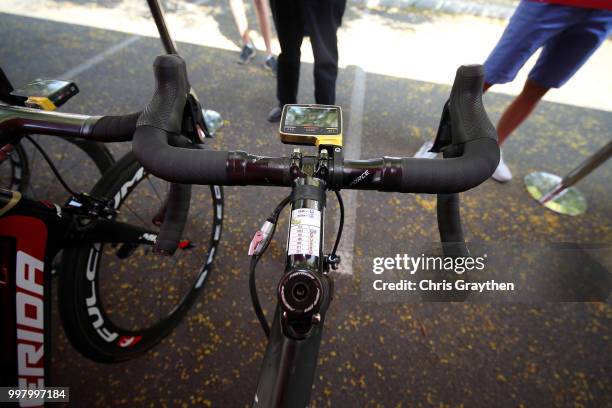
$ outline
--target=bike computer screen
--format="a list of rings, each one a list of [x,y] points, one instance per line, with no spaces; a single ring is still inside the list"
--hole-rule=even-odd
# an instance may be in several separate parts
[[[279,133],[282,142],[288,144],[311,145],[315,146],[322,145],[329,145],[342,146],[342,115],[340,106],[330,105],[316,105],[288,104],[284,106],[279,127]]]
[[[26,106],[29,106],[27,102],[31,99],[34,103],[42,99],[47,100],[51,103],[53,109],[62,105],[73,96],[79,92],[78,88],[74,82],[50,79],[37,79],[25,85],[22,89],[17,89],[11,92],[12,95],[25,102],[26,102]]]

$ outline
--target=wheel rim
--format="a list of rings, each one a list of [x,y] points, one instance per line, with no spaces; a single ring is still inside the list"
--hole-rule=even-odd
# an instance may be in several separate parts
[[[96,267],[97,271],[96,284],[97,297],[106,328],[118,334],[116,344],[121,346],[121,337],[125,337],[146,336],[150,330],[162,330],[173,325],[173,320],[189,306],[203,285],[208,275],[208,269],[212,263],[220,236],[222,213],[222,196],[220,187],[212,187],[212,206],[208,187],[194,187],[189,215],[181,245],[172,257],[152,253],[152,246],[141,245],[129,252],[129,256],[125,257],[124,246],[101,245]],[[159,212],[167,191],[168,183],[143,172],[142,179],[137,182],[121,200],[117,220],[131,223],[158,231],[152,221]]]
[[[26,138],[22,138],[5,160],[0,163],[0,186],[23,192],[29,198],[61,203],[66,201],[69,195],[55,176],[39,150]],[[71,189],[77,192],[89,192],[107,169],[101,167],[88,153],[76,144],[59,137],[45,137],[38,135],[31,135],[32,140],[39,144],[52,161],[55,167]],[[31,177],[24,177],[26,168]],[[24,153],[19,155],[19,150]]]

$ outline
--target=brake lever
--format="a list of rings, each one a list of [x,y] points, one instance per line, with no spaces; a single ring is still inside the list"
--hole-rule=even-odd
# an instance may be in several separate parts
[[[196,144],[200,144],[204,142],[204,139],[212,137],[206,124],[203,114],[202,107],[192,88],[187,97],[184,113],[182,128],[182,133],[188,136],[191,141]]]
[[[450,117],[449,100],[444,105],[437,133],[435,138],[434,143],[430,151],[435,153],[439,153],[443,151],[448,146],[452,145],[452,130]]]

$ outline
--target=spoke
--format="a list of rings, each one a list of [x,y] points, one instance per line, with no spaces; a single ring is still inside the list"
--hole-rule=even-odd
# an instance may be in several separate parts
[[[126,207],[134,216],[138,218],[145,228],[147,228],[149,227],[149,223],[144,220],[138,213],[131,209],[129,205],[125,202],[122,205]]]
[[[159,270],[161,270],[161,268],[158,268],[158,282],[160,282],[160,287],[158,293],[158,320],[160,320],[162,315],[161,300],[162,299],[164,286],[160,278],[161,278]]]
[[[149,176],[147,176],[147,180],[151,186],[151,187],[156,195],[160,202],[161,203],[163,204],[164,201],[161,197],[154,185]]]
[[[182,297],[182,278],[183,274],[182,274],[178,264],[178,255],[173,255],[172,260],[174,264],[172,269],[171,270],[171,271],[175,271],[176,274],[178,274],[180,281],[180,286],[178,294],[175,294],[175,296],[178,296],[178,301],[177,300],[173,300],[171,304],[171,308],[175,307],[177,303],[181,301]],[[175,276],[171,276],[172,279],[175,280]],[[181,249],[176,249],[179,250]]]
[[[33,172],[35,168],[36,158],[38,153],[37,148],[36,150],[34,146],[32,146],[32,151],[34,152],[33,157],[31,161],[31,168],[32,172]],[[32,137],[37,141],[35,142],[39,142],[40,135],[36,135]]]
[[[179,298],[179,302],[181,298],[182,299],[183,292],[183,288],[184,274],[183,272],[179,270],[178,272],[180,277],[180,283]],[[178,265],[178,262],[177,263]]]
[[[65,141],[63,144],[63,150],[61,154],[59,162],[54,165],[61,174],[61,166],[63,163],[66,156],[66,152],[68,148],[68,142]],[[46,190],[45,191],[45,196],[48,196],[51,187],[51,183],[49,183]]]
[[[0,163],[0,180],[2,180],[1,185],[3,187],[10,188],[13,184],[14,179],[15,181],[15,166],[13,162],[9,157],[5,161],[1,162]],[[10,177],[7,178],[7,182],[5,185],[4,181],[5,177],[3,177],[3,173],[8,173],[6,169],[10,170]],[[8,163],[8,165],[4,165],[4,163]]]
[[[64,171],[65,172],[69,172],[76,168],[77,167],[81,165],[82,164],[78,162],[76,163]],[[98,167],[96,166],[93,167],[99,172],[97,173],[101,175],[101,173]]]
[[[171,279],[172,279],[172,271],[174,271],[177,266],[178,262],[175,256],[173,256],[169,259],[173,262],[173,264],[164,275],[165,275],[167,279],[169,274]],[[164,288],[168,291],[168,281],[163,279],[159,279],[163,282],[161,286],[161,292],[159,293],[163,292]],[[171,307],[166,310],[164,310],[164,314],[170,311],[175,305],[174,301],[172,299],[170,305]],[[157,317],[161,320],[162,318],[167,316],[162,316],[162,312],[161,303],[160,301],[159,316]],[[157,273],[162,274],[161,267]],[[170,294],[170,296],[175,296],[175,294]]]
[[[31,150],[32,154],[32,158],[30,161],[30,172],[32,175],[36,175],[35,164],[39,153],[37,149],[32,145],[32,149]],[[38,177],[31,177],[30,180],[31,180],[28,187],[30,194],[31,197],[36,197],[36,192],[34,186],[34,180]],[[40,136],[41,135],[36,135],[31,137],[37,141],[35,142],[39,142]]]

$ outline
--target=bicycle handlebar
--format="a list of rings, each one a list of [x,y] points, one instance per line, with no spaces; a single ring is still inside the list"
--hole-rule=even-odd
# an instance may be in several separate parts
[[[177,184],[290,186],[295,175],[291,169],[291,159],[287,157],[260,157],[237,151],[217,151],[205,150],[202,145],[192,145],[180,141],[183,115],[190,89],[185,62],[178,55],[164,55],[156,58],[154,65],[156,88],[153,98],[143,112],[120,116],[96,117],[0,106],[0,143],[10,139],[11,134],[36,133],[78,137],[103,142],[133,141],[134,153],[146,170],[157,176]],[[496,133],[485,112],[482,102],[483,66],[472,65],[459,67],[443,117],[448,117],[450,136],[448,143],[454,150],[451,158],[436,160],[390,157],[366,160],[344,160],[332,166],[331,189],[372,189],[391,192],[452,194],[470,189],[485,181],[494,171],[500,159]],[[174,186],[170,191],[165,210],[164,223],[157,249],[167,253],[175,252],[189,207],[190,191],[187,187]]]
[[[459,67],[451,93],[449,107],[452,144],[462,150],[458,158],[437,160],[385,157],[380,159],[348,161],[342,163],[342,185],[337,188],[374,189],[407,193],[453,193],[465,191],[478,185],[490,177],[498,164],[499,156],[496,133],[486,114],[481,100],[483,80],[483,66],[473,65]],[[291,182],[290,158],[270,158],[253,156],[243,152],[195,150],[172,146],[168,141],[172,136],[180,133],[180,123],[189,85],[184,61],[177,55],[158,56],[154,64],[156,84],[155,94],[138,121],[133,140],[133,150],[138,159],[148,171],[169,181],[180,183],[222,185],[266,185],[289,186]]]
[[[85,131],[88,135],[88,139],[94,140],[100,142],[106,143],[111,142],[116,142],[131,141],[135,132],[138,119],[142,112],[137,112],[132,114],[117,116],[104,116],[97,118],[95,122],[91,125],[91,129],[86,129]]]
[[[291,186],[290,158],[260,157],[241,152],[194,149],[172,143],[180,133],[184,107],[190,87],[184,61],[178,55],[164,55],[156,58],[154,65],[156,88],[153,98],[143,112],[120,116],[91,117],[8,107],[0,115],[0,133],[42,133],[54,135],[75,136],[102,142],[128,141],[133,138],[133,149],[138,159],[148,171],[171,182],[186,184]],[[340,164],[341,184],[333,188],[375,189],[383,191],[422,193],[458,193],[477,186],[492,174],[499,160],[499,152],[495,130],[487,116],[482,103],[483,67],[476,65],[459,67],[452,89],[448,105],[452,145],[460,150],[458,157],[436,160],[389,157],[367,160],[345,160]]]
[[[119,116],[92,116],[41,110],[23,107],[11,106],[0,103],[0,146],[9,143],[17,136],[25,134],[40,134],[56,136],[75,137],[105,143],[131,141],[136,128],[137,121],[141,113],[137,112]]]

